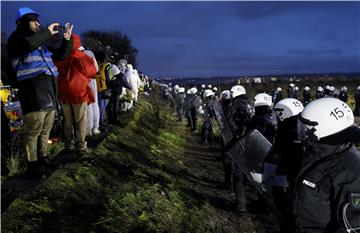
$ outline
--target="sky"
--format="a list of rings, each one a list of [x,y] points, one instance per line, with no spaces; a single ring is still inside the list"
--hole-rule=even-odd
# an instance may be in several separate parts
[[[1,1],[1,28],[8,37],[15,28],[15,15],[19,7],[28,6],[40,14],[40,23],[58,22],[62,24],[70,21],[74,26],[74,32],[80,34],[88,30],[119,31],[130,38],[134,47],[138,50],[138,67],[143,73],[156,78],[183,77],[231,76],[310,73],[360,72],[360,1],[345,2],[321,1],[316,2],[258,1],[247,2],[241,1],[155,1],[138,2],[128,1],[56,1],[21,2],[15,1]]]

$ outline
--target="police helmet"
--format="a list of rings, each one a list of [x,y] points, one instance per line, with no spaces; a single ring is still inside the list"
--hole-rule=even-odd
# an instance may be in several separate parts
[[[271,106],[272,104],[272,97],[269,95],[265,93],[261,93],[257,94],[254,98],[255,101],[254,104],[255,107],[262,106]]]
[[[309,91],[310,89],[310,87],[306,86],[304,88],[305,91]]]
[[[341,89],[341,91],[347,92],[345,91],[347,91],[347,87],[345,86],[344,85]]]
[[[215,92],[218,90],[217,87],[213,87],[212,91],[213,90]]]
[[[204,85],[206,84],[202,84],[201,87],[203,89],[205,89],[206,86]]]
[[[289,86],[289,87],[294,88],[295,86],[295,84],[294,83],[290,83]]]
[[[204,98],[206,98],[210,96],[213,96],[214,94],[214,92],[212,90],[208,89],[207,88],[204,92]]]
[[[178,93],[184,93],[185,92],[185,88],[183,87],[179,87],[178,89]]]
[[[335,134],[345,129],[354,125],[354,117],[353,113],[351,109],[347,104],[340,100],[336,98],[329,97],[315,100],[309,103],[301,113],[300,119],[311,132],[319,139]]]
[[[282,88],[281,87],[277,87],[276,91],[280,92],[281,90],[282,92]]]
[[[293,116],[295,116],[302,112],[304,108],[302,103],[298,100],[293,98],[286,98],[281,100],[275,105],[274,109],[280,121],[284,121],[284,120]]]
[[[209,89],[213,88],[212,87],[211,83],[210,85],[209,83],[207,87],[209,88],[207,89]]]
[[[221,92],[221,98],[224,99],[231,99],[231,92],[229,90],[225,90]]]
[[[246,92],[245,88],[241,85],[236,85],[231,88],[232,97],[234,98],[241,95],[245,95],[246,93]]]
[[[321,92],[325,90],[320,86],[317,88],[317,91]]]
[[[198,88],[195,87],[191,88],[191,92],[192,94],[196,94],[197,93],[197,89]]]

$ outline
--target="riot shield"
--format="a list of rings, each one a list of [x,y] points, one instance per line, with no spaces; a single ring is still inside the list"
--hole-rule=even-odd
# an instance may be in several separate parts
[[[262,183],[263,181],[263,173],[265,165],[265,158],[270,152],[272,145],[257,129],[251,129],[250,131],[227,151],[228,154],[239,167],[242,172],[255,187],[262,195],[267,201],[267,202],[278,215],[279,217],[283,218],[280,212],[276,209],[272,198],[272,194],[268,192],[264,188]]]
[[[231,148],[226,152],[230,155],[233,160],[241,169],[250,181],[252,181],[257,184],[260,184],[262,181],[262,175],[265,162],[265,158],[270,151],[272,145],[257,129],[252,129]]]
[[[227,121],[221,105],[218,101],[212,101],[212,106],[215,113],[215,117],[219,127],[221,129],[222,135],[223,140],[225,145],[233,138],[233,135],[227,123]]]

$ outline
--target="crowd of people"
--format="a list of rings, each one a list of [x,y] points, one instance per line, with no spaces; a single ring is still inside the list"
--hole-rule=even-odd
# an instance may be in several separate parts
[[[210,85],[193,86],[188,88],[170,84],[161,84],[163,97],[169,102],[179,122],[186,118],[189,129],[193,132],[200,131],[203,145],[213,142],[213,130],[215,122],[222,131],[222,156],[225,174],[225,186],[236,194],[236,211],[243,213],[248,211],[248,206],[246,192],[247,180],[260,184],[259,201],[263,193],[271,194],[273,204],[282,216],[281,232],[355,232],[360,230],[360,154],[354,145],[360,143],[360,130],[354,121],[354,115],[360,116],[360,85],[356,89],[355,99],[356,105],[353,112],[347,104],[348,99],[347,88],[343,86],[339,92],[334,86],[318,87],[314,98],[310,94],[310,87],[304,86],[301,99],[298,87],[291,83],[286,97],[279,86],[273,93],[259,93],[250,99],[243,85],[235,85],[229,90],[220,90]],[[119,111],[129,111],[137,103],[139,91],[150,89],[151,79],[140,73],[124,59],[116,61],[109,60],[104,52],[95,53],[83,47],[79,35],[72,33],[73,28],[72,24],[65,24],[61,44],[58,48],[51,48],[47,44],[50,38],[59,33],[59,23],[53,23],[41,30],[38,13],[27,7],[18,9],[16,20],[17,28],[8,39],[8,56],[14,74],[8,74],[12,81],[13,87],[18,89],[17,96],[23,115],[24,143],[27,165],[27,174],[32,177],[42,176],[42,168],[54,166],[48,156],[48,141],[55,119],[60,119],[63,124],[65,150],[71,152],[76,151],[80,156],[89,153],[85,137],[99,134],[107,123],[114,124],[119,123]],[[272,146],[268,154],[264,155],[263,172],[258,180],[248,175],[250,168],[236,160],[237,155],[228,152],[254,130],[258,131]],[[202,128],[198,129],[199,117],[203,117]]]
[[[211,85],[191,86],[187,88],[169,83],[162,85],[163,96],[170,104],[178,121],[183,122],[183,116],[187,117],[187,125],[191,131],[196,131],[199,117],[202,118],[202,128],[198,130],[202,138],[201,143],[206,144],[211,143],[212,134],[214,123],[221,129],[222,139],[222,157],[225,173],[224,182],[226,187],[235,193],[235,203],[236,211],[241,214],[248,211],[248,206],[273,206],[281,216],[281,232],[358,232],[360,228],[360,154],[354,145],[358,145],[360,141],[360,128],[355,124],[354,115],[359,115],[360,95],[360,86],[356,87],[355,96],[356,106],[353,111],[347,104],[348,96],[346,87],[342,87],[339,93],[334,87],[326,86],[324,91],[320,86],[314,98],[309,94],[310,87],[304,86],[302,98],[298,94],[299,89],[292,82],[289,86],[288,95],[283,98],[281,87],[277,88],[273,93],[259,93],[250,99],[243,85],[235,85],[229,90],[220,91]],[[250,140],[265,140],[272,145],[267,154],[263,155],[262,174],[257,175],[246,162],[242,163],[238,157],[244,156],[240,150],[234,154],[232,149],[236,144],[245,140],[255,129],[262,134],[262,138],[250,138]],[[250,185],[248,181],[259,186],[258,200],[247,204],[246,186]],[[260,148],[251,148],[250,144],[241,144],[250,155]]]
[[[147,91],[150,86],[151,79],[145,75],[137,71],[126,59],[110,60],[103,50],[94,53],[83,46],[79,35],[72,33],[73,25],[68,23],[64,26],[60,26],[59,23],[53,23],[45,28],[40,27],[39,13],[27,7],[18,8],[15,22],[16,30],[9,36],[7,48],[9,69],[7,75],[11,90],[17,89],[16,96],[12,96],[12,102],[20,102],[24,136],[23,140],[27,166],[27,175],[31,177],[41,177],[43,173],[43,167],[54,167],[48,155],[48,142],[50,134],[54,128],[56,121],[60,124],[65,146],[65,151],[76,152],[81,156],[89,153],[86,140],[87,136],[97,135],[104,129],[107,124],[118,124],[120,111],[129,111],[137,103],[139,91]],[[48,42],[60,33],[61,45],[53,49]],[[4,100],[2,104],[2,111],[13,103]],[[2,140],[4,144],[9,134],[3,134]]]

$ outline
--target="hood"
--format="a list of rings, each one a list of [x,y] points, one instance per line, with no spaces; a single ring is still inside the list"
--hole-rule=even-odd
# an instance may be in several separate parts
[[[73,50],[72,48],[73,52],[75,50],[79,50],[79,49],[81,46],[81,41],[80,36],[76,34],[72,34],[73,46]]]

